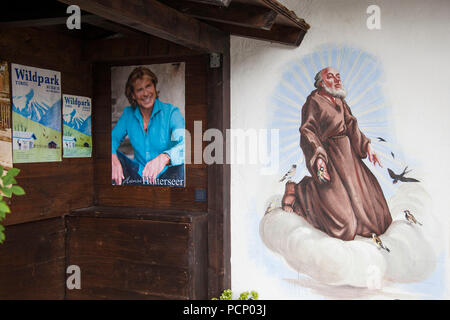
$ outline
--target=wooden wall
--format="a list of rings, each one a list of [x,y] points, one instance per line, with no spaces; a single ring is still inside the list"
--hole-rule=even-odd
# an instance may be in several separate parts
[[[95,207],[77,210],[67,217],[67,264],[79,266],[81,271],[81,289],[66,290],[66,299],[207,299],[207,213],[192,213],[181,211],[164,212],[145,208]]]
[[[14,164],[21,172],[17,180],[27,194],[12,200],[11,208],[13,213],[2,223],[6,226],[6,242],[0,246],[0,298],[39,298],[62,299],[66,297],[79,298],[76,292],[66,293],[65,288],[65,267],[71,257],[67,256],[61,241],[67,233],[60,219],[75,209],[93,206],[150,208],[162,212],[174,211],[185,212],[186,217],[199,215],[203,217],[195,232],[197,241],[202,241],[203,257],[195,272],[191,267],[186,267],[189,274],[189,290],[172,295],[179,298],[200,298],[218,296],[222,290],[230,286],[229,253],[229,167],[220,165],[186,164],[186,188],[119,186],[111,186],[111,95],[110,66],[179,62],[186,62],[186,128],[194,139],[194,121],[202,121],[202,131],[212,127],[224,130],[229,127],[229,55],[224,56],[225,68],[209,69],[209,56],[153,37],[119,38],[108,40],[84,40],[70,37],[65,34],[30,28],[17,29],[0,30],[0,58],[10,62],[62,71],[62,93],[90,96],[93,102],[93,158],[65,159],[61,162],[24,164]],[[82,227],[91,232],[94,242],[97,231],[102,238],[99,219],[72,217],[66,228],[70,229],[66,244],[68,252],[76,252],[72,238],[83,233],[73,232]],[[207,189],[207,202],[200,202],[195,200],[195,189]],[[114,222],[106,219],[105,226],[109,224],[111,233],[115,232]],[[160,292],[159,297],[167,296],[167,291],[156,288],[153,292]],[[46,281],[51,284],[47,289],[40,286]],[[125,296],[132,291],[119,293],[116,298]],[[194,143],[191,143],[191,155],[194,160]],[[144,223],[141,228],[152,227],[150,223]],[[134,220],[135,231],[139,232],[140,228]],[[199,277],[199,270],[205,276]],[[35,243],[28,246],[27,241]]]
[[[13,199],[11,209],[12,213],[1,223],[9,225],[51,218],[61,216],[76,208],[86,207],[93,203],[93,158],[63,158],[61,162],[50,162],[23,164],[13,164],[22,171],[17,178],[18,184],[24,188],[26,195]],[[0,58],[9,62],[60,71],[61,77],[62,93],[69,94],[91,96],[91,67],[89,63],[81,60],[82,46],[82,40],[67,36],[58,32],[41,30],[30,28],[0,29]]]
[[[6,236],[7,240],[0,246],[0,300],[13,299],[64,299],[65,295],[65,281],[66,277],[65,270],[66,261],[65,248],[65,223],[63,218],[59,217],[49,219],[15,225],[11,225],[6,228]]]
[[[12,199],[11,208],[12,213],[1,223],[6,226],[6,242],[0,246],[0,299],[12,298],[21,299],[63,299],[65,286],[65,247],[64,243],[65,229],[62,217],[72,209],[90,206],[94,200],[93,174],[94,163],[92,158],[63,158],[61,162],[53,162],[22,164],[13,164],[22,171],[17,178],[18,184],[24,188],[26,195]],[[45,31],[32,28],[0,29],[0,59],[15,63],[61,71],[62,93],[91,96],[91,64],[81,59],[83,41],[54,31]]]

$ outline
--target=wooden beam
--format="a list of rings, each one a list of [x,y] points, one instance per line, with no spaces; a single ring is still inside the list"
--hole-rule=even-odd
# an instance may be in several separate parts
[[[146,34],[142,36],[95,40],[85,41],[83,48],[83,52],[82,59],[87,61],[98,62],[114,62],[125,61],[123,62],[135,61],[135,64],[145,64],[144,62],[138,63],[141,59],[171,57],[186,57],[200,54],[200,52],[181,46],[163,39]]]
[[[86,21],[86,23],[115,33],[133,37],[140,36],[150,36],[138,30],[128,27],[124,25],[115,23],[105,19],[99,17],[99,19],[90,21]],[[85,22],[82,17],[81,23]]]
[[[176,10],[165,5],[155,0],[144,0],[140,1],[126,0],[57,0],[64,3],[78,5],[81,9],[109,20],[132,28],[176,43],[189,48],[199,50],[203,52],[223,52],[225,35],[218,30],[193,18],[184,15]]]
[[[218,297],[224,289],[231,288],[231,233],[230,206],[231,174],[229,161],[230,141],[226,138],[224,148],[224,159],[228,160],[223,164],[219,164],[215,163],[208,165],[208,267],[208,294],[209,298]],[[215,68],[208,68],[208,117],[207,122],[208,128],[214,128],[220,130],[225,137],[226,131],[231,128],[230,103],[230,54],[228,49],[222,56],[220,66]]]
[[[230,3],[233,0],[189,0],[187,1],[194,2],[207,4],[224,7],[228,7]]]
[[[69,16],[63,16],[59,17],[36,19],[9,21],[0,22],[0,28],[11,28],[32,27],[48,26],[57,25],[62,25],[66,24],[66,22]],[[93,15],[81,15],[81,23],[96,23],[103,19],[103,21],[106,19]]]
[[[282,15],[287,19],[294,23],[298,26],[305,31],[307,31],[310,27],[310,26],[305,20],[300,18],[292,11],[280,3],[276,0],[260,0],[263,4],[277,12],[281,15]]]
[[[246,27],[266,30],[270,30],[278,14],[276,11],[266,7],[240,3],[232,3],[227,7],[219,7],[211,5],[188,3],[175,0],[166,0],[165,3],[183,13],[190,16],[201,19]]]
[[[233,35],[262,40],[278,43],[286,45],[298,47],[301,43],[306,33],[306,31],[300,28],[286,26],[275,24],[271,30],[260,30],[252,28],[248,28],[225,24],[213,22],[210,23],[225,32],[227,32]]]

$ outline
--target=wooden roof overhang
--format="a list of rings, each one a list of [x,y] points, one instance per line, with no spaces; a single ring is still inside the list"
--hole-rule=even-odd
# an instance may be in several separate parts
[[[24,7],[20,3],[10,5],[13,9],[2,11],[0,24],[2,28],[13,27],[41,27],[58,26],[63,30],[69,15],[66,11],[68,5],[78,5],[82,11],[81,21],[84,28],[79,34],[84,38],[91,40],[121,36],[140,35],[148,35],[164,39],[187,48],[206,53],[223,53],[227,48],[223,40],[227,38],[229,34],[279,43],[291,46],[299,46],[309,28],[308,24],[294,13],[275,0],[92,0],[46,0],[33,2]]]

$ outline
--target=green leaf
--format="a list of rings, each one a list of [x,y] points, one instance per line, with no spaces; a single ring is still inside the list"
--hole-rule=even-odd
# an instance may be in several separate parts
[[[18,175],[20,171],[20,169],[16,168],[12,168],[8,170],[6,176],[9,176],[14,177]]]
[[[3,226],[1,224],[0,227],[0,243],[2,243],[5,239],[5,235],[3,231],[5,230]]]
[[[24,189],[19,186],[15,185],[13,186],[12,186],[11,190],[13,194],[18,195],[16,196],[24,195],[25,193]]]
[[[11,188],[2,187],[1,189],[0,187],[0,189],[6,197],[11,198],[12,194]]]
[[[3,174],[4,170],[2,166],[0,166],[0,178]]]
[[[3,179],[3,186],[7,186],[12,184],[12,179],[14,179],[14,177],[8,176],[4,176]]]
[[[0,212],[3,212],[10,213],[10,209],[6,203],[2,201],[1,203],[0,201]]]

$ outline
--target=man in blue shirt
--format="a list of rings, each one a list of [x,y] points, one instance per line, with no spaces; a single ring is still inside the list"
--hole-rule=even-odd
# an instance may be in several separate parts
[[[127,184],[145,184],[175,186],[184,186],[184,149],[185,145],[184,136],[184,119],[177,107],[160,101],[156,90],[157,78],[155,74],[146,67],[137,67],[131,72],[126,85],[125,93],[131,105],[125,108],[118,122],[112,131],[112,180],[116,185]],[[127,134],[134,150],[134,160],[129,158],[117,150],[120,144]]]

